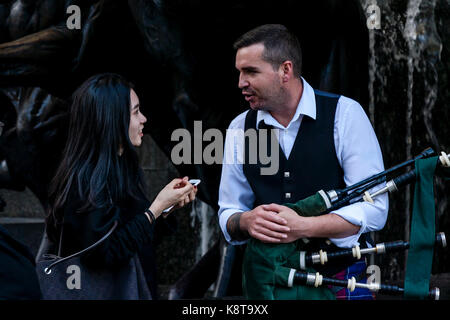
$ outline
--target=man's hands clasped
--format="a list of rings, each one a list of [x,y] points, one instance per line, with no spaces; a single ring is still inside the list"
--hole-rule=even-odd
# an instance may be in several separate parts
[[[261,205],[252,210],[242,213],[240,220],[240,226],[241,230],[246,230],[250,236],[263,242],[272,243],[288,243],[307,236],[307,221],[293,210],[287,207],[272,203],[267,205]]]

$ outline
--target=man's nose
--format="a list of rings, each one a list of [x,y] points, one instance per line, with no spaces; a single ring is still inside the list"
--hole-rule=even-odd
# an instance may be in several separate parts
[[[147,118],[142,114],[142,118],[141,121],[142,123],[146,123],[147,122]]]
[[[241,89],[245,88],[249,86],[249,83],[245,76],[244,76],[241,74],[240,73],[238,87]]]

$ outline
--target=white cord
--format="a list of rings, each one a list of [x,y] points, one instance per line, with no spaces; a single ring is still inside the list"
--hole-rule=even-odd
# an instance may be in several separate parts
[[[373,204],[374,202],[374,201],[371,196],[369,192],[367,190],[364,194],[363,199],[365,201]]]
[[[317,288],[318,287],[321,285],[322,285],[323,276],[321,275],[317,272],[316,274],[314,286]]]
[[[352,279],[348,279],[348,284],[347,288],[351,291],[349,292],[353,292],[355,289],[356,285],[356,281],[355,277],[350,278]]]
[[[294,280],[294,276],[296,271],[295,269],[291,269],[288,277],[288,287],[292,287],[293,285]]]
[[[353,257],[357,258],[358,260],[361,259],[361,253],[360,248],[357,244],[356,246],[352,248],[352,251]]]
[[[449,157],[445,152],[441,152],[441,156],[439,158],[440,162],[441,160],[442,165],[446,167],[450,167],[450,161]]]
[[[321,190],[318,192],[319,194],[322,198],[325,204],[327,209],[331,208],[331,203],[329,199],[324,190]]]
[[[300,251],[300,256],[299,260],[300,264],[300,269],[302,270],[306,270],[306,263],[305,258],[306,252],[304,251]]]
[[[319,252],[320,257],[320,261],[323,266],[328,260],[327,257],[327,253],[325,251],[321,250]]]

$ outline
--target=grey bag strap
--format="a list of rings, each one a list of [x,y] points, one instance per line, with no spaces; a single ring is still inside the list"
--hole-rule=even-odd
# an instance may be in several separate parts
[[[53,263],[44,269],[45,274],[49,274],[51,273],[51,269],[58,264],[63,262],[69,259],[79,256],[84,253],[96,247],[109,237],[113,231],[114,231],[118,224],[118,221],[114,221],[114,224],[112,228],[99,240],[90,246],[82,250],[67,257],[58,260]],[[62,232],[61,235],[62,237]],[[61,236],[60,239],[61,241]]]
[[[64,218],[61,226],[61,231],[59,240],[58,249],[58,254],[57,254],[60,258],[61,256],[61,254],[62,240],[64,228]]]
[[[118,222],[116,219],[112,228],[100,239],[96,242],[90,246],[82,250],[67,257],[58,260],[51,264],[43,270],[46,274],[50,274],[51,270],[54,266],[67,260],[81,255],[82,254],[96,247],[109,237],[111,234],[116,228],[118,224]],[[64,217],[63,220],[59,242],[58,251],[58,255],[60,258],[61,254],[62,240],[64,228]],[[108,187],[107,186],[107,190],[110,200],[110,204],[113,205],[113,203],[111,195]]]

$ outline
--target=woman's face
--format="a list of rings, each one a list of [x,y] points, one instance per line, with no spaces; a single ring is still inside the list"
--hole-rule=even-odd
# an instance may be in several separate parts
[[[130,111],[129,137],[132,144],[137,147],[141,145],[142,141],[144,124],[147,120],[145,116],[140,112],[139,100],[134,90],[132,88],[130,91],[130,101],[131,99]]]

